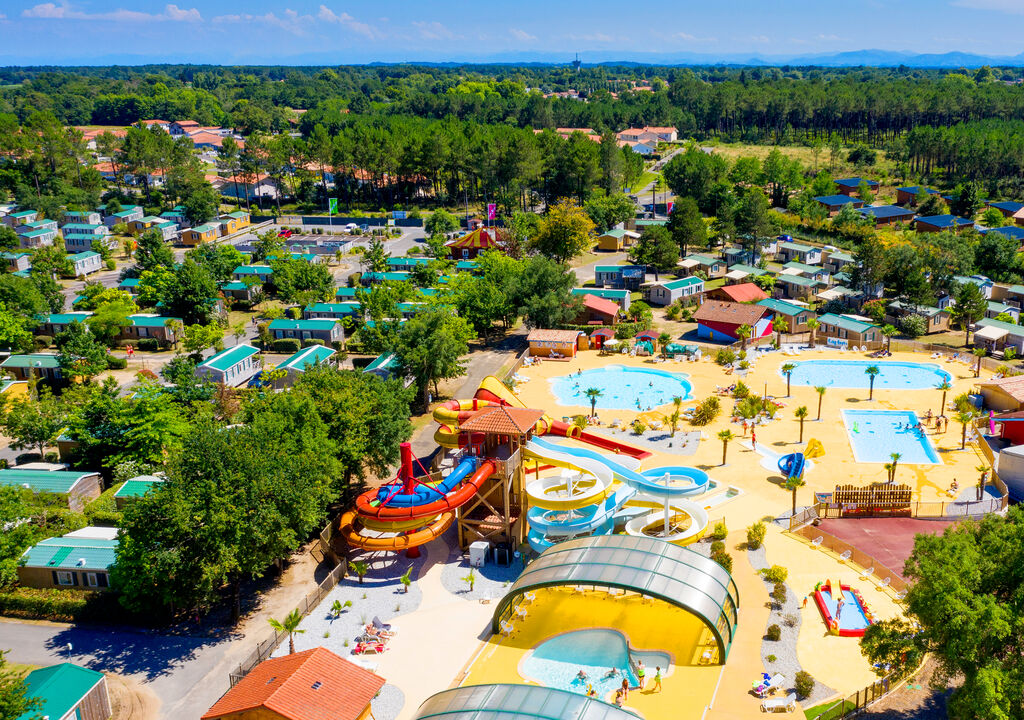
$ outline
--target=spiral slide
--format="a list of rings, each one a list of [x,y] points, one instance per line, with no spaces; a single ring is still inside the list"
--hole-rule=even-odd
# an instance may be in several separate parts
[[[805,457],[803,453],[791,453],[781,457],[778,462],[778,468],[784,474],[787,479],[798,479],[803,476],[805,468]]]

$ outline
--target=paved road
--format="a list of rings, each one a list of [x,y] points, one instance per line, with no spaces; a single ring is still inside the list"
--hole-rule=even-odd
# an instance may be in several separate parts
[[[580,286],[589,281],[594,281],[596,274],[596,267],[599,265],[617,265],[628,258],[628,253],[624,252],[598,252],[599,257],[595,260],[586,264],[571,269],[577,276],[577,286]]]

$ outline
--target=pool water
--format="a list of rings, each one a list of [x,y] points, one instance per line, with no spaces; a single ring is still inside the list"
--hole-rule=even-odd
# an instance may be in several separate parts
[[[629,681],[630,687],[636,687],[638,680],[629,661],[631,657],[644,663],[648,680],[654,677],[655,667],[660,666],[664,675],[670,663],[669,654],[661,652],[630,652],[625,638],[620,632],[604,629],[589,629],[562,634],[541,643],[522,660],[519,673],[525,678],[549,687],[586,694],[588,684],[592,685],[598,696],[603,699],[620,687],[624,675]],[[577,676],[581,669],[587,674],[587,680],[581,680]],[[605,677],[612,667],[619,672],[612,677]]]
[[[839,630],[858,630],[866,628],[871,624],[858,598],[849,590],[842,590],[844,605],[838,621]],[[832,618],[836,619],[837,603],[829,591],[822,589],[821,594],[822,599]]]
[[[603,368],[584,371],[579,374],[557,377],[550,380],[552,391],[559,405],[591,407],[585,392],[588,388],[598,388],[602,393],[595,404],[597,409],[646,410],[672,402],[674,397],[690,398],[692,387],[683,373],[672,373],[660,370],[609,365]]]
[[[856,461],[864,463],[890,463],[892,453],[900,453],[899,464],[942,464],[939,456],[927,434],[928,427],[923,434],[913,429],[919,421],[915,411],[848,410],[843,409],[842,416]]]
[[[874,381],[874,389],[914,390],[933,389],[944,381],[951,381],[951,375],[936,364],[865,360],[809,360],[796,362],[790,381],[793,385],[834,387],[838,388],[865,389],[870,388],[870,377],[865,373],[866,367],[875,366],[880,370]]]

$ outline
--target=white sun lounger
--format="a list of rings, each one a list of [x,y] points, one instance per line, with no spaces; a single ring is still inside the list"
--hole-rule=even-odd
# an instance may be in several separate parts
[[[813,540],[811,544],[816,548],[820,548],[823,542],[823,536],[818,536]]]
[[[850,550],[847,550],[842,553],[839,556],[842,561],[846,561],[849,560],[852,554]]]
[[[880,587],[885,588],[889,586],[891,582],[891,577],[887,577],[882,580]]]
[[[789,693],[784,697],[767,699],[762,701],[761,708],[763,712],[794,712],[796,709],[796,693]]]
[[[512,624],[506,621],[501,621],[500,626],[501,635],[508,637],[514,632],[514,628]]]
[[[874,567],[872,566],[862,570],[860,576],[862,579],[866,578],[870,576],[874,573]]]

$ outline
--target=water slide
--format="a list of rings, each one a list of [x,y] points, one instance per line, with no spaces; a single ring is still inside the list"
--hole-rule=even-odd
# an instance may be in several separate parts
[[[805,469],[805,457],[803,453],[796,452],[784,455],[778,459],[778,467],[787,479],[801,478]]]

